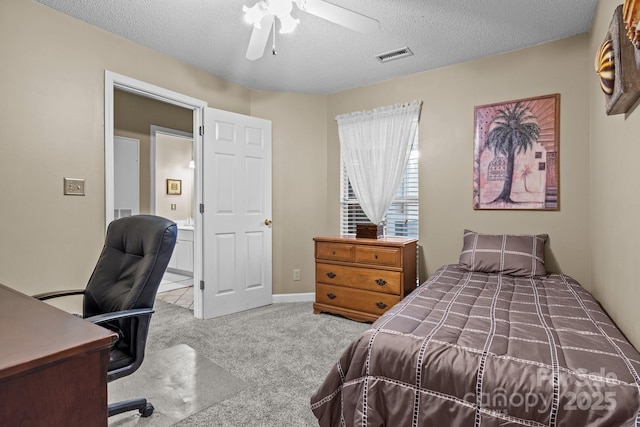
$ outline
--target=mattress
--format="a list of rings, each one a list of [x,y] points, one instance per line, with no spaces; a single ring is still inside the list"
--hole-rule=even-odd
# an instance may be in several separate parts
[[[433,274],[431,278],[381,317],[348,347],[311,398],[311,408],[321,426],[483,426],[487,427],[524,426],[640,426],[640,355],[623,335],[589,292],[568,275],[555,274],[539,277],[519,277],[466,271],[458,265],[445,265]]]

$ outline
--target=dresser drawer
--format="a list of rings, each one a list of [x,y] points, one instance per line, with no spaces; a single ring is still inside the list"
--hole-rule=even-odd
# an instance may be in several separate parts
[[[401,273],[396,271],[381,270],[329,264],[318,262],[316,265],[316,278],[317,282],[354,288],[399,295],[401,292]]]
[[[397,247],[365,246],[361,245],[355,248],[355,263],[363,263],[375,265],[397,267],[402,267],[402,252],[401,248]]]
[[[401,300],[400,296],[363,290],[323,284],[318,283],[316,286],[316,302],[321,304],[369,313],[376,315],[381,315]]]
[[[316,258],[322,259],[351,262],[354,260],[354,256],[355,246],[352,244],[347,244],[324,242],[316,242]]]

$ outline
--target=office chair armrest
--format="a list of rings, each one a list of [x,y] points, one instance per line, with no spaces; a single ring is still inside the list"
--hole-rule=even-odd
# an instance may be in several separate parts
[[[54,291],[33,295],[32,297],[42,301],[55,298],[68,296],[79,295],[83,295],[86,291],[83,289],[79,289],[75,290],[66,290]]]
[[[145,308],[141,309],[133,309],[107,313],[97,315],[86,318],[85,320],[89,321],[95,324],[99,324],[111,321],[116,320],[124,319],[134,317],[151,316],[155,311],[151,308]]]

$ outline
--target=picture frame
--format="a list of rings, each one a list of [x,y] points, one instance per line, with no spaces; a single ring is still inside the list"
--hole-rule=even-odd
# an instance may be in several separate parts
[[[477,210],[559,210],[559,123],[560,93],[478,106],[474,107],[474,175],[473,208]]]
[[[182,193],[182,180],[178,179],[166,179],[166,191],[167,195],[181,195]]]

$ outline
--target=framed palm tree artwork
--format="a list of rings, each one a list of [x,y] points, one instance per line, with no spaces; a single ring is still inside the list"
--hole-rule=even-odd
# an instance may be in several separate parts
[[[474,159],[474,182],[473,203],[474,209],[559,210],[559,112],[560,94],[551,94],[542,96],[479,106],[475,106]]]

